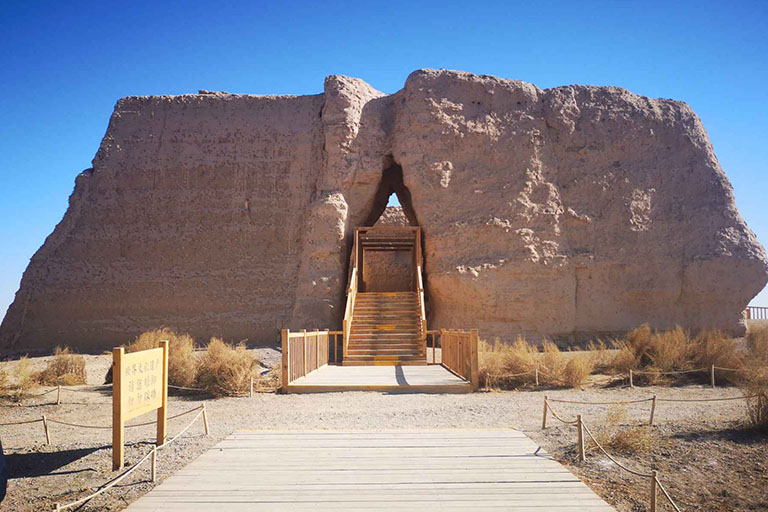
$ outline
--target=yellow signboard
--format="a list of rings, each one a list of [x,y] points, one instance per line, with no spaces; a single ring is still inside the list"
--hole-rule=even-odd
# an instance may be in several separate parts
[[[152,349],[126,354],[123,347],[113,349],[113,471],[124,465],[124,430],[126,421],[151,411],[157,410],[157,445],[164,445],[166,434],[166,418],[168,371],[168,341],[161,341],[159,348]]]

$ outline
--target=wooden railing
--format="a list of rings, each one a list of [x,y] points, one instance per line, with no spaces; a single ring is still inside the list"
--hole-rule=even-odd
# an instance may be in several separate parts
[[[343,339],[344,331],[328,331],[330,346],[333,347],[329,349],[329,364],[331,364],[331,353],[332,355],[332,360],[334,364],[340,364],[341,362],[340,357],[343,352]],[[342,345],[340,347],[340,340]]]
[[[342,348],[343,358],[347,358],[347,353],[349,340],[352,324],[354,305],[358,289],[358,268],[357,266],[359,258],[359,236],[357,230],[355,232],[353,247],[352,267],[349,280],[349,285],[347,291],[347,298],[343,323],[343,344]]]
[[[287,329],[282,329],[282,384],[283,390],[292,382],[328,364],[329,360],[329,342],[330,336],[328,330],[321,331],[317,330],[309,332],[305,330],[298,332],[292,332]]]
[[[427,353],[427,364],[437,364],[436,350],[441,332],[440,330],[427,330],[426,333],[428,347],[432,346],[431,347],[432,357],[431,363],[430,363],[429,358],[429,353]]]
[[[479,381],[478,348],[478,329],[473,329],[469,331],[457,330],[440,330],[441,352],[441,364],[446,368],[458,376],[470,382],[475,390],[478,388]]]
[[[417,287],[420,310],[420,333],[422,345],[422,353],[426,358],[427,352],[427,323],[425,309],[425,305],[423,281],[421,269],[421,265],[417,265]],[[419,255],[417,258],[421,258],[420,257],[420,252],[417,247],[417,252]]]
[[[748,306],[746,309],[746,320],[768,320],[768,307]]]

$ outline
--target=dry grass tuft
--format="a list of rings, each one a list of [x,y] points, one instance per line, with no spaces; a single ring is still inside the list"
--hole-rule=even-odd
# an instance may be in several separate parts
[[[9,395],[11,389],[8,375],[6,371],[0,368],[0,397]]]
[[[179,334],[167,328],[145,331],[125,347],[125,352],[130,353],[160,347],[159,342],[165,340],[169,341],[169,384],[177,386],[190,387],[195,383],[198,364],[194,350],[194,339],[187,334]],[[105,383],[112,383],[112,368],[110,367],[105,378]]]
[[[543,367],[543,380],[548,383],[554,385],[561,385],[565,381],[564,377],[567,364],[565,357],[556,344],[550,341],[544,341],[542,345],[543,354],[541,358]]]
[[[565,366],[562,379],[564,385],[574,388],[584,385],[595,368],[595,362],[593,356],[586,354],[573,354]]]
[[[608,364],[606,370],[607,372],[612,373],[626,374],[632,369],[636,369],[638,366],[638,362],[635,351],[631,344],[626,341],[619,340],[612,342],[613,347],[616,352]]]
[[[628,415],[626,406],[622,404],[612,404],[607,411],[604,419],[603,423],[607,425],[616,427],[625,422],[626,422]]]
[[[539,363],[539,353],[536,347],[530,344],[520,336],[513,344],[504,343],[497,337],[492,345],[483,341],[479,348],[480,380],[485,389],[498,389],[502,387],[520,385],[535,382],[535,377],[533,373]]]
[[[610,367],[614,358],[614,354],[601,339],[596,340],[598,341],[590,341],[587,346],[587,350],[591,357],[593,365],[597,371],[603,372],[607,371]]]
[[[691,361],[695,353],[695,346],[691,340],[687,332],[683,330],[679,325],[674,328],[664,331],[657,331],[651,336],[650,345],[646,352],[642,355],[648,358],[652,366],[662,371],[671,371],[685,369],[689,369]]]
[[[38,386],[37,376],[30,366],[31,364],[27,356],[22,356],[14,367],[14,378],[16,382],[14,396],[18,399],[22,398]]]
[[[742,383],[742,388],[746,396],[752,397],[747,399],[747,410],[749,423],[754,427],[768,433],[768,366],[764,366],[765,361],[757,361],[751,361],[746,367],[748,371],[745,373],[746,377]]]
[[[607,445],[600,443],[608,450],[613,450],[620,453],[627,454],[649,453],[658,443],[648,426],[634,426],[619,430],[608,439]]]
[[[194,339],[187,334],[179,334],[166,328],[144,332],[126,347],[126,352],[134,352],[159,347],[159,342],[163,340],[169,341],[169,384],[177,386],[190,387],[195,383],[197,371],[197,363],[194,351]]]
[[[38,374],[38,380],[40,384],[48,386],[65,385],[78,385],[85,384],[87,380],[86,365],[85,358],[81,355],[72,352],[66,347],[56,347],[54,351],[53,358],[48,363],[44,370]]]
[[[255,356],[247,351],[243,344],[235,345],[229,344],[217,338],[212,338],[200,362],[197,378],[197,386],[206,390],[214,396],[234,396],[243,394],[248,392],[250,388],[250,378],[258,376],[259,363]]]
[[[768,364],[768,324],[758,324],[760,325],[751,324],[746,337],[749,352],[750,360],[757,362],[764,366]]]

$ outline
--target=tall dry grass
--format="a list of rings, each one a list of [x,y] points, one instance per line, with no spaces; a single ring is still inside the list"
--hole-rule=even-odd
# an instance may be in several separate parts
[[[179,334],[168,328],[145,331],[126,346],[125,351],[129,353],[160,347],[160,341],[169,340],[169,384],[184,387],[192,387],[196,380],[198,364],[194,349],[194,339],[187,334]],[[109,368],[105,379],[106,383],[112,383],[112,368]]]
[[[258,377],[259,362],[253,354],[247,351],[243,344],[234,345],[217,338],[211,338],[206,351],[201,359],[197,375],[197,386],[206,390],[214,396],[235,396],[249,392],[251,377]]]
[[[38,374],[37,378],[39,383],[46,386],[67,385],[78,385],[85,384],[87,380],[86,363],[85,358],[81,355],[71,352],[68,347],[55,347],[53,358],[49,361],[44,369]]]
[[[497,338],[492,345],[482,341],[479,348],[480,374],[481,384],[487,389],[495,389],[534,384],[536,378],[535,371],[539,370],[539,382],[544,385],[574,387],[582,386],[596,367],[594,355],[587,353],[570,353],[566,355],[551,341],[544,341],[541,351],[522,337],[518,337],[512,344],[503,343]]]
[[[747,402],[748,420],[752,426],[768,433],[768,325],[751,325],[747,335],[747,345],[748,351],[745,363],[744,381],[740,384],[745,394],[750,397]]]
[[[10,392],[11,387],[10,386],[10,381],[9,377],[7,373],[4,369],[0,368],[0,397],[7,396]]]
[[[13,392],[13,396],[18,399],[25,397],[29,392],[38,387],[38,381],[36,373],[32,370],[31,363],[26,355],[19,359],[14,368],[13,373],[15,384],[15,388]]]

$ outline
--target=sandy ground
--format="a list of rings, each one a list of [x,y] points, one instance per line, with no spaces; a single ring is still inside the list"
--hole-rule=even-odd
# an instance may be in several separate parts
[[[484,392],[466,395],[393,394],[358,392],[305,395],[258,394],[254,397],[206,400],[212,435],[205,437],[199,421],[158,457],[160,481],[238,428],[267,429],[302,429],[515,428],[523,431],[567,466],[621,512],[646,510],[649,483],[621,472],[603,456],[591,453],[586,463],[576,463],[576,430],[551,419],[549,429],[541,431],[543,397],[588,401],[630,400],[652,396],[675,398],[703,398],[739,396],[737,388],[682,387],[614,388],[589,387],[584,390],[555,390]],[[768,510],[768,437],[746,430],[742,423],[746,413],[743,401],[690,403],[659,403],[653,433],[658,442],[651,453],[619,459],[638,470],[659,469],[662,482],[684,510]],[[111,431],[51,425],[52,446],[47,446],[41,422],[28,425],[0,427],[0,433],[11,470],[8,498],[0,505],[0,510],[46,511],[56,502],[68,502],[90,493],[117,474],[111,472]],[[76,392],[74,388],[62,392],[62,405],[55,405],[55,392],[40,398],[24,400],[23,405],[0,402],[0,423],[46,416],[73,423],[107,426],[111,425],[111,397],[109,391]],[[120,510],[150,489],[148,463],[119,485],[89,503],[83,510]],[[126,463],[130,465],[150,450],[154,427],[127,429]],[[568,420],[580,412],[595,431],[605,420],[608,406],[552,404],[556,411]],[[87,356],[88,384],[101,384],[112,356]],[[169,416],[201,405],[201,396],[171,396]],[[648,404],[626,407],[625,425],[648,421]],[[260,349],[257,354],[268,365],[277,365],[280,355],[276,350]],[[169,421],[169,436],[175,435],[192,419],[191,415]],[[40,368],[45,363],[43,358],[34,361]],[[13,361],[0,364],[12,370]],[[131,422],[148,421],[143,417]]]

